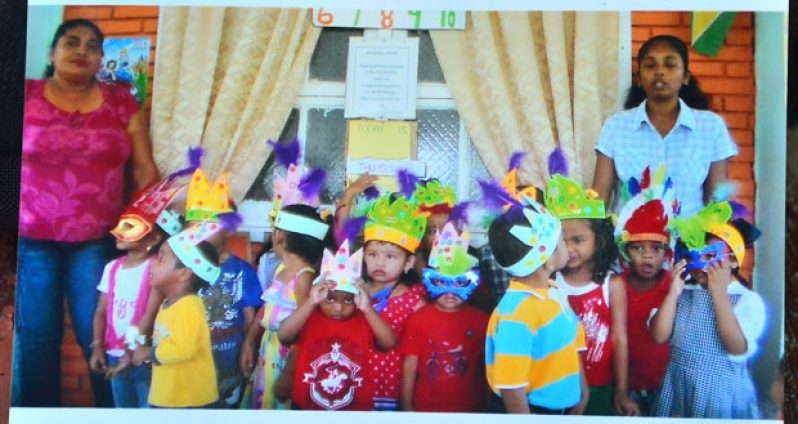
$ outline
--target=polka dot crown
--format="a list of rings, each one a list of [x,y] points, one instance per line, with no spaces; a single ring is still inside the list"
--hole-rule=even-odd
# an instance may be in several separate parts
[[[368,242],[373,240],[389,242],[397,245],[412,253],[416,251],[425,233],[427,215],[419,211],[415,203],[402,196],[392,202],[388,193],[375,201],[367,215],[368,219],[364,228],[364,241]]]
[[[413,194],[413,201],[418,205],[421,210],[432,210],[437,206],[446,205],[450,211],[456,202],[456,196],[453,187],[443,185],[439,180],[431,180],[423,184],[417,184],[416,189]]]
[[[318,284],[322,281],[332,281],[336,283],[335,290],[351,293],[357,295],[358,291],[355,283],[361,276],[363,256],[363,250],[359,249],[350,255],[349,241],[345,240],[339,247],[335,254],[325,248],[321,265],[320,275],[314,280],[314,284]]]
[[[197,245],[222,229],[222,224],[206,221],[200,224],[194,225],[174,236],[170,237],[167,241],[169,245],[178,259],[195,274],[203,280],[211,284],[217,280],[220,274],[220,268],[212,263],[197,249]]]
[[[542,206],[538,206],[533,202],[528,202],[522,210],[530,226],[513,226],[510,230],[510,234],[526,245],[531,247],[528,253],[518,262],[503,269],[511,275],[517,277],[527,276],[533,273],[545,263],[553,253],[560,238],[561,230],[561,222]]]
[[[545,194],[545,205],[554,216],[560,219],[591,218],[602,219],[606,217],[604,202],[598,198],[598,194],[592,189],[585,190],[573,179],[557,174],[549,178]]]
[[[215,221],[218,214],[233,211],[230,207],[228,175],[223,173],[218,179],[211,183],[203,171],[198,168],[194,173],[190,182],[186,202],[186,221],[191,222]]]

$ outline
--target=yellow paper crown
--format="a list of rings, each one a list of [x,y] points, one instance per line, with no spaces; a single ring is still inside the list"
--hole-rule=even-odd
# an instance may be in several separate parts
[[[194,173],[190,182],[187,196],[186,207],[186,214],[185,219],[189,222],[198,222],[205,221],[216,222],[216,215],[223,213],[233,211],[230,207],[228,174],[224,173],[212,183],[208,179],[202,169],[197,169]]]
[[[401,196],[392,201],[388,193],[379,198],[372,206],[368,213],[368,219],[364,228],[364,238],[365,242],[376,240],[389,242],[397,245],[414,254],[425,234],[427,214],[419,211],[415,203]]]

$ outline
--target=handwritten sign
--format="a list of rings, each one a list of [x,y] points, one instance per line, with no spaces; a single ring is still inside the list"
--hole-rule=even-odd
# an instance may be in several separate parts
[[[314,25],[322,27],[338,27],[384,29],[443,30],[464,30],[466,25],[466,12],[450,10],[374,10],[352,9],[347,10],[318,8],[313,10],[313,19]]]
[[[347,174],[349,181],[353,181],[366,171],[375,175],[381,175],[376,186],[390,190],[395,191],[398,185],[394,176],[396,170],[402,168],[409,169],[420,176],[424,176],[424,164],[416,163],[417,141],[417,123],[412,121],[385,121],[363,120],[349,120],[347,127]]]
[[[418,58],[418,38],[384,41],[365,40],[354,37],[350,39],[346,83],[345,118],[402,119],[415,119]]]

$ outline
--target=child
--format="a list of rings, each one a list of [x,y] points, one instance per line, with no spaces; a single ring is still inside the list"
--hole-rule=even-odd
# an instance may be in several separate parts
[[[268,409],[289,409],[290,393],[282,392],[279,397],[274,393],[279,379],[283,379],[282,387],[290,387],[291,373],[282,376],[288,355],[288,348],[280,343],[277,337],[280,323],[307,299],[315,272],[315,267],[322,255],[325,246],[330,240],[330,219],[321,217],[316,209],[319,204],[318,194],[324,178],[324,171],[312,170],[303,176],[298,166],[299,142],[295,140],[286,146],[271,142],[278,159],[287,169],[285,178],[275,174],[273,208],[270,214],[274,229],[272,236],[273,250],[282,263],[276,268],[274,277],[260,298],[264,301],[255,323],[248,328],[240,363],[245,376],[252,375],[248,398],[241,408]],[[255,343],[260,340],[259,349],[255,351]]]
[[[365,272],[367,276],[366,290],[371,297],[374,307],[383,319],[388,322],[396,335],[401,339],[405,324],[410,315],[425,305],[426,294],[413,269],[415,258],[414,254],[420,243],[425,231],[426,215],[419,213],[408,192],[404,194],[383,195],[372,206],[368,213],[368,220],[365,224],[364,235]],[[399,406],[399,384],[401,369],[401,357],[395,349],[384,352],[374,350],[369,362],[369,368],[376,381],[374,395],[374,410],[397,411]]]
[[[732,418],[757,419],[759,415],[755,390],[747,362],[757,350],[757,341],[764,329],[766,316],[764,304],[760,296],[745,287],[746,281],[739,275],[739,264],[743,262],[745,250],[758,237],[758,230],[742,219],[730,220],[732,209],[728,201],[710,203],[698,214],[688,219],[673,218],[671,228],[678,235],[677,256],[682,258],[673,269],[670,289],[663,303],[652,319],[650,332],[657,343],[671,342],[671,356],[654,410],[655,416],[728,419]],[[689,275],[688,285],[684,280],[683,272]]]
[[[359,282],[363,251],[359,250],[349,257],[348,241],[344,241],[335,255],[325,250],[321,276],[315,281],[308,300],[283,322],[279,330],[279,341],[286,345],[297,343],[290,356],[295,363],[293,377],[292,397],[294,409],[337,410],[369,410],[373,408],[372,393],[372,376],[366,363],[371,348],[390,349],[396,344],[396,337],[390,327],[374,310],[368,296]]]
[[[95,311],[90,369],[96,373],[104,372],[111,381],[111,387],[115,406],[121,408],[148,407],[147,398],[149,391],[151,375],[151,366],[141,364],[128,368],[131,363],[131,354],[128,348],[135,349],[135,345],[127,347],[126,337],[135,339],[139,334],[139,324],[148,320],[151,324],[155,314],[154,308],[147,316],[147,305],[155,295],[150,292],[151,267],[154,261],[153,256],[157,251],[163,236],[159,227],[168,215],[165,208],[180,189],[172,187],[171,178],[151,186],[140,193],[122,214],[116,226],[111,232],[116,239],[116,248],[126,253],[123,257],[113,260],[105,266],[100,283],[97,288],[100,293]],[[151,335],[151,327],[144,330],[146,336]]]
[[[240,365],[241,348],[247,328],[254,318],[256,309],[261,305],[260,296],[261,290],[254,268],[248,263],[227,251],[227,240],[229,233],[234,232],[242,219],[235,211],[235,206],[229,199],[229,182],[225,173],[211,184],[201,169],[197,169],[189,185],[186,206],[187,221],[195,223],[203,221],[220,223],[222,227],[206,240],[216,249],[221,264],[220,278],[198,291],[198,296],[202,299],[206,309],[206,315],[210,328],[213,353],[220,399],[219,408],[237,408],[242,398],[244,379]]]
[[[149,396],[149,403],[154,406],[176,408],[213,406],[219,398],[210,338],[210,333],[202,300],[196,294],[199,289],[219,278],[218,258],[215,249],[205,240],[221,227],[217,223],[203,223],[171,237],[161,247],[152,271],[152,286],[164,295],[165,299],[157,315],[149,357],[153,366],[152,381]]]
[[[546,206],[553,215],[562,221],[562,229],[569,256],[567,264],[556,277],[557,286],[566,294],[570,305],[579,318],[585,330],[587,349],[582,358],[590,391],[590,401],[585,411],[585,415],[613,415],[616,408],[621,415],[637,415],[637,405],[627,396],[627,372],[626,293],[621,280],[611,280],[610,268],[617,258],[617,250],[613,238],[613,222],[605,213],[604,203],[593,190],[585,190],[575,181],[562,174],[568,172],[562,166],[559,170],[553,165],[565,163],[559,146],[551,155],[549,160],[551,177],[548,182],[545,197]]]
[[[469,242],[468,229],[459,236],[452,222],[448,222],[436,236],[428,267],[424,271],[423,283],[436,302],[424,307],[408,319],[399,350],[403,356],[401,395],[401,409],[407,411],[452,412],[483,412],[486,401],[486,385],[484,379],[484,342],[488,315],[475,307],[464,303],[479,283],[479,271],[474,268],[478,263],[477,259],[467,253]]]
[[[664,167],[656,173],[653,184],[648,187],[644,177],[641,191],[634,195],[627,190],[637,182],[627,183],[621,195],[629,199],[621,210],[615,232],[615,238],[622,260],[624,270],[621,274],[612,276],[613,280],[619,280],[624,284],[627,298],[627,330],[629,346],[634,346],[629,351],[628,389],[630,398],[636,403],[642,416],[651,416],[654,399],[662,381],[670,353],[670,346],[666,344],[656,344],[652,338],[647,326],[652,311],[660,307],[670,287],[670,272],[664,269],[666,261],[671,257],[670,234],[667,225],[675,204],[672,198],[669,180],[665,182],[664,189],[660,183],[664,178]]]
[[[584,333],[578,319],[550,280],[550,275],[565,266],[568,256],[561,234],[561,227],[558,220],[528,198],[524,198],[523,203],[513,199],[509,209],[493,221],[489,228],[489,242],[499,265],[513,277],[506,293],[490,316],[487,332],[485,354],[487,380],[494,394],[489,409],[494,412],[546,414],[582,413],[589,397],[578,351],[584,349]],[[484,197],[491,196],[482,181]]]

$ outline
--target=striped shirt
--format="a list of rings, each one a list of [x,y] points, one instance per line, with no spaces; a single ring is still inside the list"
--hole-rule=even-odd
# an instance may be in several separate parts
[[[491,315],[488,325],[485,354],[487,379],[492,390],[499,396],[501,389],[525,388],[530,405],[551,409],[561,409],[571,407],[578,403],[581,397],[580,365],[577,351],[585,349],[585,336],[583,328],[568,304],[564,294],[558,292],[554,283],[550,281],[548,289],[533,289],[515,280],[511,280],[507,292]]]
[[[614,160],[616,172],[621,183],[632,177],[640,179],[646,166],[650,166],[653,172],[661,164],[666,164],[668,176],[673,180],[674,195],[682,204],[682,216],[690,216],[698,212],[703,206],[703,185],[708,175],[711,163],[729,158],[736,155],[738,151],[722,118],[711,111],[692,109],[679,99],[680,111],[674,126],[668,134],[663,138],[652,124],[646,112],[646,101],[642,102],[638,107],[617,113],[609,117],[602,128],[596,150]],[[623,205],[616,201],[614,210],[618,211]]]

